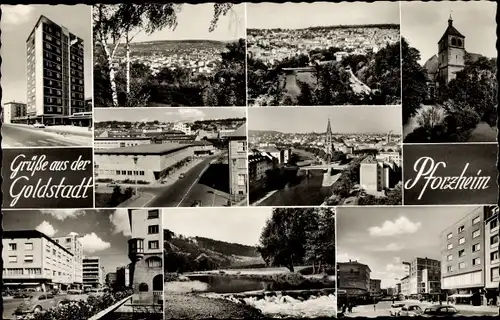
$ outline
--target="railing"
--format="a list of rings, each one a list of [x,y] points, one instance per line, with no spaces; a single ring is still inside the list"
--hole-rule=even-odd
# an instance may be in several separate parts
[[[88,319],[89,320],[96,320],[100,319],[109,314],[115,311],[129,300],[130,300],[132,296],[129,296],[125,298],[116,303],[102,311]]]

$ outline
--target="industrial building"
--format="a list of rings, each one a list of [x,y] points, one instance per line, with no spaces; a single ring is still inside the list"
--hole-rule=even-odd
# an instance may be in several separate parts
[[[26,289],[30,288],[39,291],[48,291],[54,289],[67,290],[74,282],[75,277],[74,274],[75,267],[74,256],[71,252],[53,239],[42,233],[36,230],[4,230],[2,239],[3,247],[2,253],[3,267],[3,286],[7,289]]]
[[[131,147],[143,144],[151,144],[151,138],[147,137],[94,137],[94,150],[121,148],[126,147]]]
[[[114,181],[128,181],[142,183],[146,184],[155,182],[168,174],[179,163],[193,157],[195,148],[190,144],[180,144],[171,143],[167,144],[144,144],[128,147],[95,150],[94,155],[96,179],[110,179]]]

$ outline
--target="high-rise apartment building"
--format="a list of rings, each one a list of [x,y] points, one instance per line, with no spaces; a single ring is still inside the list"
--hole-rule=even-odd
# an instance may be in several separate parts
[[[421,296],[438,295],[441,293],[441,262],[438,260],[427,258],[428,257],[423,258],[417,257],[410,262],[409,287],[409,295],[417,297]]]
[[[481,299],[481,294],[485,285],[485,236],[484,227],[485,209],[482,207],[477,207],[464,217],[451,225],[442,232],[440,242],[442,255],[441,259],[442,271],[442,288],[448,290],[448,296],[459,298],[463,300],[467,299],[476,304],[480,303]]]
[[[246,124],[244,124],[235,131],[229,136],[229,150],[228,154],[229,170],[230,194],[235,202],[246,200],[247,190],[247,133]]]
[[[73,114],[84,112],[86,107],[84,95],[84,47],[83,40],[73,34],[66,28],[59,25],[42,15],[39,19],[26,41],[27,55],[27,115],[29,123],[37,121],[43,123],[62,124],[69,123]]]
[[[161,227],[161,216],[158,209],[151,210],[143,209],[129,209],[128,213],[132,237],[128,242],[129,259],[131,260],[130,270],[131,284],[137,299],[158,301],[162,300],[163,292],[163,248],[162,237],[163,231]]]
[[[17,230],[9,231],[4,231],[2,240],[3,246],[2,256],[3,262],[3,284],[5,288],[16,289],[20,289],[32,288],[39,291],[47,291],[53,289],[67,290],[72,284],[74,280],[73,271],[74,271],[73,254],[67,249],[45,234],[35,230]]]
[[[499,223],[499,206],[491,206],[485,207],[485,230],[484,234],[485,242],[484,246],[485,250],[485,264],[484,262],[485,270],[485,296],[488,301],[492,300],[492,304],[496,304],[499,296],[499,284],[500,278],[499,269],[500,265],[499,252],[499,234],[500,230]]]
[[[84,287],[97,288],[101,287],[103,284],[104,272],[100,262],[100,257],[89,257],[85,256],[87,257],[83,257],[83,283]]]
[[[79,239],[80,237],[74,234],[63,237],[57,237],[52,239],[62,246],[73,254],[73,283],[74,287],[81,289],[83,282],[83,248],[82,244]]]

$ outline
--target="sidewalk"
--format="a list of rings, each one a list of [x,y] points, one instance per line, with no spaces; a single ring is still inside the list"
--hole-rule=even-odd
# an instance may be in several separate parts
[[[93,137],[93,128],[89,132],[88,127],[68,126],[59,125],[55,125],[53,126],[47,126],[44,128],[36,128],[36,130],[40,131],[41,130],[47,132],[51,132],[59,134],[65,134],[82,136],[89,137]],[[34,127],[30,125],[24,124],[16,124],[14,125],[22,127],[21,126],[35,129]]]
[[[455,307],[458,311],[472,311],[483,312],[494,313],[498,312],[498,307],[496,306],[485,306],[487,305],[476,306],[464,304],[447,304],[447,303],[443,301],[441,305],[447,305]],[[407,303],[424,305],[429,306],[435,305],[439,305],[439,302],[433,303],[435,302],[429,302],[427,301],[421,302],[417,300],[406,300],[402,303]]]
[[[65,127],[63,126],[54,126],[55,128],[51,130],[51,127],[41,128],[35,128],[29,125],[23,124],[14,124],[18,127],[26,130],[27,131],[32,131],[45,136],[55,138],[62,141],[72,144],[76,146],[84,146],[93,147],[93,131],[88,131],[84,134],[82,133],[78,133],[78,130],[74,131],[59,129],[56,127]],[[3,147],[8,147],[8,143],[1,143],[6,145]]]

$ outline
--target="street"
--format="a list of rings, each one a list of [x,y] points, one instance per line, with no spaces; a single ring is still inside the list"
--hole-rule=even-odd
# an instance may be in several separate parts
[[[151,198],[143,202],[140,198],[136,200],[141,202],[142,206],[151,207],[190,207],[196,201],[201,201],[201,206],[222,206],[226,204],[227,200],[227,193],[226,188],[220,186],[221,183],[227,186],[229,178],[227,165],[215,164],[210,163],[222,155],[215,155],[204,159],[186,172],[184,178],[176,180],[173,184],[158,188],[150,188],[144,187],[139,190]],[[135,206],[133,203],[129,206]]]
[[[369,317],[390,316],[390,312],[392,301],[381,301],[375,305],[375,310],[373,304],[367,305],[362,305],[354,307],[352,313],[347,313],[346,311],[345,317]],[[482,306],[458,305],[451,305],[458,310],[460,315],[466,316],[479,315],[486,315],[490,316],[498,314],[498,308],[494,307]],[[423,311],[430,306],[440,304],[436,303],[422,302],[414,300],[409,300],[405,301],[397,301],[397,303],[402,303],[421,306],[420,307]]]
[[[30,127],[26,125],[2,124],[1,132],[2,136],[2,148],[23,147],[37,147],[60,146],[92,146],[92,137],[80,136],[68,134],[64,135],[48,131],[47,129]]]
[[[13,314],[16,309],[21,303],[24,299],[5,299],[5,297],[2,298],[4,298],[3,303],[3,315],[2,319],[4,320],[8,320],[15,319],[14,315]],[[65,299],[74,300],[86,300],[89,296],[85,294],[79,295],[71,295],[63,294],[55,296],[57,302]],[[56,304],[53,305],[56,306]]]

